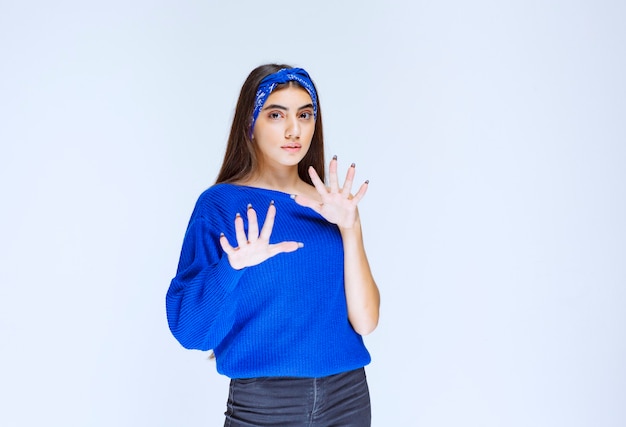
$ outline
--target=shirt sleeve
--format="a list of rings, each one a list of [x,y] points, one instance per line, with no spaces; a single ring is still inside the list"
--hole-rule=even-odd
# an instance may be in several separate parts
[[[208,220],[202,217],[198,217],[190,221],[184,240],[176,276],[172,280],[166,298],[166,308],[169,327],[172,333],[182,346],[191,349],[208,350],[216,347],[231,329],[234,322],[237,305],[235,289],[245,269],[237,270],[232,268],[219,242],[219,233]]]

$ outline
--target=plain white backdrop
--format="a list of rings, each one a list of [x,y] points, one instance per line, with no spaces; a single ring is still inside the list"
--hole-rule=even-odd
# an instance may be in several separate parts
[[[185,227],[197,196],[212,183],[218,171],[240,85],[253,67],[268,62],[285,62],[308,69],[319,88],[326,129],[327,155],[338,154],[341,169],[356,161],[358,177],[372,181],[361,208],[369,257],[382,293],[382,318],[378,329],[365,339],[374,360],[367,370],[371,388],[374,426],[578,427],[626,425],[626,63],[626,5],[620,1],[354,1],[276,2],[148,1],[0,1],[0,219],[0,425],[5,426],[217,426],[223,423],[228,380],[218,374],[205,353],[184,350],[168,332],[164,304],[165,293],[176,267]]]

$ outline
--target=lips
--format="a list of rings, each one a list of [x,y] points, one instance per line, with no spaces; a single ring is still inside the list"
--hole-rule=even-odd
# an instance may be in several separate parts
[[[281,146],[281,150],[282,149],[290,153],[296,153],[300,151],[302,145],[294,143],[292,144],[288,144]]]

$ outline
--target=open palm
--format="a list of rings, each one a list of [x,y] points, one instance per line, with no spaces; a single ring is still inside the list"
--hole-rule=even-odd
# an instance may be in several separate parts
[[[299,204],[310,208],[322,215],[325,219],[341,228],[353,228],[357,222],[358,216],[358,204],[365,194],[368,186],[368,181],[363,183],[356,194],[352,196],[351,191],[355,174],[355,164],[351,165],[347,172],[343,186],[339,186],[337,170],[337,159],[335,155],[330,163],[329,170],[329,187],[326,187],[314,168],[310,167],[308,171],[314,185],[321,199],[321,203],[305,196],[299,195],[295,197],[295,201]]]
[[[280,253],[292,252],[303,246],[303,244],[295,241],[287,241],[274,244],[270,244],[269,242],[273,227],[276,213],[276,209],[273,200],[268,209],[265,221],[260,232],[256,212],[250,204],[247,209],[248,227],[248,237],[245,233],[243,219],[240,214],[237,214],[235,220],[235,227],[237,247],[233,247],[223,233],[220,238],[220,244],[228,256],[229,262],[232,267],[237,270],[247,267],[257,265],[270,258]]]

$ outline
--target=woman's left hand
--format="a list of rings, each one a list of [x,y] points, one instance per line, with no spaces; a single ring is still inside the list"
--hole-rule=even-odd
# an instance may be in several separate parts
[[[321,202],[314,200],[302,195],[295,196],[295,201],[299,204],[311,208],[322,216],[328,221],[336,225],[341,229],[349,229],[354,227],[358,222],[358,212],[357,205],[364,196],[368,187],[368,181],[364,182],[355,195],[350,194],[355,174],[355,164],[353,163],[348,169],[343,186],[339,187],[337,171],[337,159],[335,155],[331,161],[329,167],[329,182],[330,186],[326,187],[321,179],[313,167],[309,167],[309,174],[316,189],[320,196]]]

